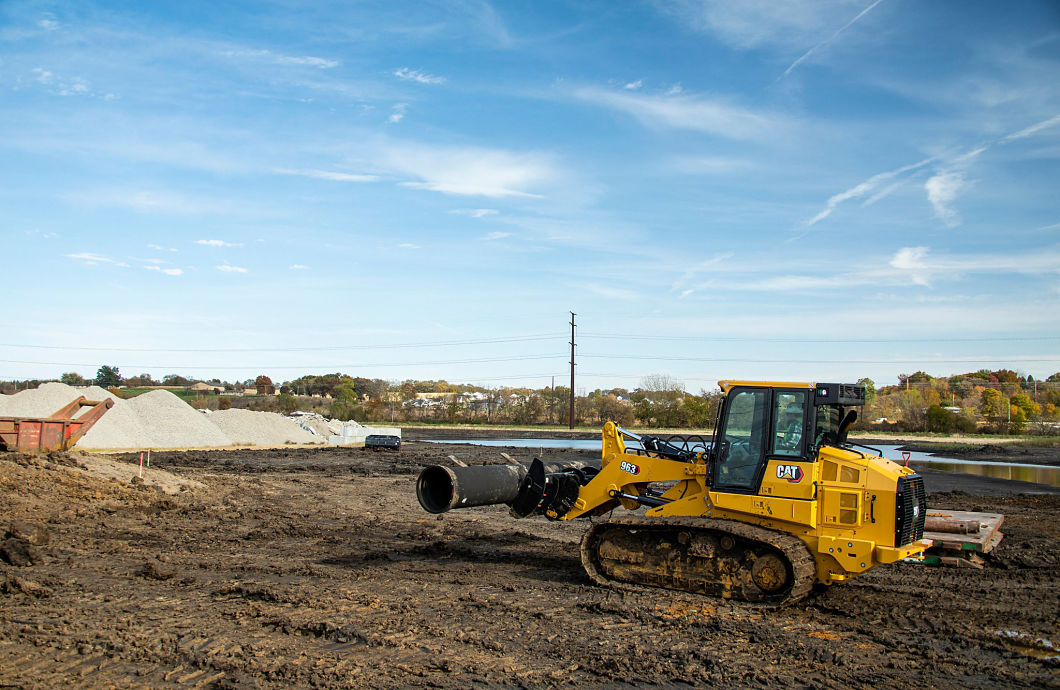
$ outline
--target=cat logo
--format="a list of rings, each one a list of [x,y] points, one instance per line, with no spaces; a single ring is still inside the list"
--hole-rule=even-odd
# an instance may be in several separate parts
[[[802,468],[796,465],[778,465],[776,475],[778,479],[786,479],[790,483],[800,483],[804,475]]]

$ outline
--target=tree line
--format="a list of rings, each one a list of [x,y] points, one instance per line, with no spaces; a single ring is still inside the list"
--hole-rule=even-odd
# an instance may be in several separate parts
[[[276,385],[268,375],[232,382],[210,379],[204,382],[223,391],[218,394],[206,393],[196,406],[223,409],[233,406],[282,412],[313,411],[338,419],[367,422],[476,423],[528,425],[565,425],[569,420],[570,389],[562,386],[535,389],[524,387],[486,387],[435,380],[390,381],[338,373],[307,375]],[[864,430],[926,431],[944,433],[1058,433],[1060,429],[1060,371],[1041,381],[1009,369],[983,370],[939,378],[922,371],[898,376],[898,383],[879,387],[870,378],[857,381],[866,388],[866,403],[855,429]],[[597,389],[575,395],[575,425],[599,425],[609,420],[625,426],[706,430],[712,428],[721,396],[720,390],[688,392],[681,382],[661,373],[645,377],[635,389]],[[117,366],[102,365],[92,381],[73,373],[64,373],[59,380],[70,385],[96,384],[107,388],[164,386],[186,388],[197,381],[171,373],[157,381],[147,374],[123,378]],[[0,383],[5,393],[40,384],[40,380]],[[259,395],[244,399],[233,394],[252,387]]]

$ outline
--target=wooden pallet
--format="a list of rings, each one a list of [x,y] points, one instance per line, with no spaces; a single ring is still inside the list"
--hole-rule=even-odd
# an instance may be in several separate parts
[[[960,567],[982,568],[984,563],[982,555],[990,552],[1004,538],[1000,529],[1005,517],[1000,514],[984,513],[928,508],[927,516],[923,538],[932,541],[932,546],[925,553],[925,563],[931,565],[946,565]]]

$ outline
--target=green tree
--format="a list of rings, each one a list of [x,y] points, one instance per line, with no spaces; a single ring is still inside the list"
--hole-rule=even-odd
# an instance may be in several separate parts
[[[63,373],[60,377],[60,382],[67,385],[76,386],[85,385],[85,380],[78,374],[74,372],[67,373]]]
[[[981,394],[980,413],[994,426],[994,431],[999,433],[1004,431],[1008,421],[1008,413],[1009,407],[1004,397],[1000,391],[992,388],[984,388]]]
[[[298,401],[293,395],[282,393],[277,398],[277,403],[281,412],[285,414],[289,414],[298,410],[299,406]]]
[[[1008,425],[1008,432],[1011,434],[1022,434],[1025,428],[1027,421],[1027,416],[1023,409],[1013,405],[1010,409],[1011,415]]]
[[[106,365],[102,365],[98,370],[95,379],[95,384],[102,387],[107,388],[121,385],[122,381],[118,367]]]
[[[1031,400],[1030,396],[1026,394],[1020,393],[1011,396],[1010,401],[1011,405],[1021,409],[1028,418],[1041,413],[1041,409],[1039,404]]]
[[[989,418],[994,418],[1005,414],[1004,397],[999,390],[991,388],[984,388],[981,394],[980,411],[983,416]]]
[[[618,400],[616,396],[611,394],[599,396],[595,402],[597,413],[601,421],[611,421],[621,426],[631,424],[633,420],[633,407],[628,403]]]
[[[865,389],[865,398],[866,406],[871,406],[875,403],[877,396],[875,385],[871,378],[862,378],[857,381],[857,384],[863,386]]]
[[[680,410],[680,426],[687,428],[704,429],[712,425],[714,416],[711,399],[705,395],[696,395],[686,394],[682,399],[679,406]]]

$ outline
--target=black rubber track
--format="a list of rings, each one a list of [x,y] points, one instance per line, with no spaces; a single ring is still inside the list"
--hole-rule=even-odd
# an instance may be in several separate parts
[[[764,595],[753,601],[742,597],[739,591],[725,589],[720,598],[744,602],[757,607],[774,608],[797,602],[809,593],[815,581],[815,563],[805,543],[793,535],[752,525],[726,520],[690,517],[678,518],[655,518],[630,516],[595,524],[585,534],[581,543],[581,559],[586,572],[595,583],[621,590],[636,591],[657,591],[660,586],[656,584],[626,582],[613,579],[601,572],[599,550],[601,533],[616,528],[631,532],[649,533],[656,530],[662,536],[675,531],[729,535],[738,542],[767,546],[780,553],[790,569],[793,583],[782,592],[772,595]],[[704,593],[689,590],[674,582],[664,588],[699,595]]]

